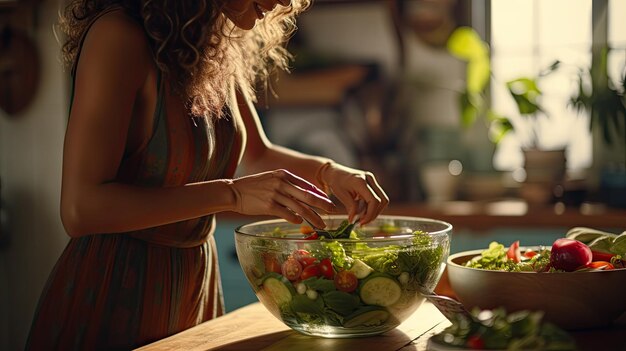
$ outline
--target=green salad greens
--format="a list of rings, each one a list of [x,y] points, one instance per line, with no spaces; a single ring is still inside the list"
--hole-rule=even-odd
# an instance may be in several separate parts
[[[396,326],[418,307],[423,298],[419,290],[433,290],[443,270],[443,263],[449,251],[448,242],[436,243],[428,233],[416,231],[399,241],[379,240],[362,240],[368,235],[352,227],[347,234],[345,225],[340,225],[342,241],[333,240],[322,236],[298,242],[281,241],[268,238],[258,238],[253,241],[251,253],[254,257],[255,265],[251,269],[255,291],[261,301],[287,324],[295,328],[305,325],[309,327],[321,327],[330,326],[348,329],[369,329],[387,330]],[[398,232],[398,228],[389,225],[378,228],[377,235],[384,237]],[[277,229],[270,235],[278,237],[289,237],[294,235]]]
[[[549,351],[565,351],[576,350],[576,344],[569,334],[551,323],[543,321],[543,313],[539,311],[519,311],[508,314],[501,308],[491,310],[472,309],[470,317],[461,314],[457,314],[448,328],[432,337],[432,341],[445,345],[462,348],[489,350],[519,350],[530,351],[534,350]]]
[[[494,241],[490,243],[489,247],[481,252],[482,253],[464,264],[468,267],[480,269],[491,270],[515,272],[539,272],[550,271],[550,250],[540,247],[536,250],[527,250],[524,254],[520,254],[518,259],[512,259],[511,249],[506,247],[502,244]]]

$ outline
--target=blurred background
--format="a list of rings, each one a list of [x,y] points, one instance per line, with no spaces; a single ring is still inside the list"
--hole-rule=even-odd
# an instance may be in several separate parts
[[[375,172],[391,199],[388,214],[434,217],[453,223],[452,252],[486,247],[492,239],[508,244],[519,239],[522,245],[548,245],[572,226],[587,226],[619,232],[626,230],[626,118],[624,96],[626,65],[626,22],[620,19],[626,11],[626,2],[618,0],[361,0],[315,0],[311,9],[299,18],[298,31],[288,45],[295,57],[291,74],[278,74],[272,81],[272,92],[260,91],[257,108],[271,141]],[[59,219],[59,204],[63,138],[66,125],[69,95],[68,74],[61,69],[58,43],[52,30],[63,0],[0,0],[0,350],[22,350],[36,303],[47,276],[68,240]],[[217,236],[227,311],[257,300],[239,268],[233,245],[233,230],[239,225],[256,220],[227,213],[218,216]]]

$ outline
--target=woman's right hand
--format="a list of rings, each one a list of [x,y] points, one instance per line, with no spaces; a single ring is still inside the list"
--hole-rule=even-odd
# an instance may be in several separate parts
[[[324,192],[311,183],[284,169],[280,169],[242,177],[232,180],[231,187],[236,197],[235,212],[248,215],[267,215],[280,217],[292,223],[300,224],[303,217],[319,228],[323,228],[326,226],[323,220],[312,208],[320,209],[328,213],[334,212],[335,206]]]

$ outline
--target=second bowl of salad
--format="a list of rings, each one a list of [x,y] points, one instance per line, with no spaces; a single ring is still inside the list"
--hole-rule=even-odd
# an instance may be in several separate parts
[[[238,257],[243,271],[261,303],[276,317],[293,329],[305,334],[327,337],[354,337],[381,334],[396,327],[418,309],[424,300],[422,292],[430,293],[436,286],[442,274],[449,251],[452,226],[448,223],[432,219],[394,216],[380,216],[367,226],[352,228],[347,226],[347,218],[343,216],[330,216],[326,221],[331,237],[318,236],[305,226],[292,224],[282,220],[271,220],[252,223],[237,228],[235,232],[235,243]]]
[[[550,247],[520,245],[519,241],[506,245],[493,241],[488,248],[456,253],[448,257],[447,268],[451,286],[456,296],[465,307],[486,309],[503,308],[508,312],[523,310],[540,311],[545,314],[545,319],[565,329],[573,330],[606,327],[622,317],[626,317],[626,300],[625,295],[626,279],[626,232],[620,235],[586,228],[573,228]]]

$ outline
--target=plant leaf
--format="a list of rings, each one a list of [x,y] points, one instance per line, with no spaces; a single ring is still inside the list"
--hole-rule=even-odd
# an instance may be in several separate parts
[[[456,29],[450,36],[447,42],[447,49],[452,55],[462,60],[467,62],[467,73],[466,82],[467,90],[471,93],[479,93],[484,91],[489,81],[491,72],[490,67],[489,47],[480,37],[473,28],[464,26]]]
[[[479,95],[477,98],[475,94],[471,94],[466,91],[459,96],[461,108],[461,122],[464,127],[469,127],[477,120],[481,106],[476,104],[482,104],[482,100]]]
[[[514,126],[512,124],[509,119],[490,110],[488,113],[488,119],[491,121],[489,129],[489,138],[493,143],[498,144],[506,135],[514,130]]]
[[[525,115],[531,115],[543,110],[539,104],[538,101],[542,94],[541,90],[538,87],[535,79],[527,78],[519,78],[507,82],[506,85],[510,93],[517,105],[520,114]]]

